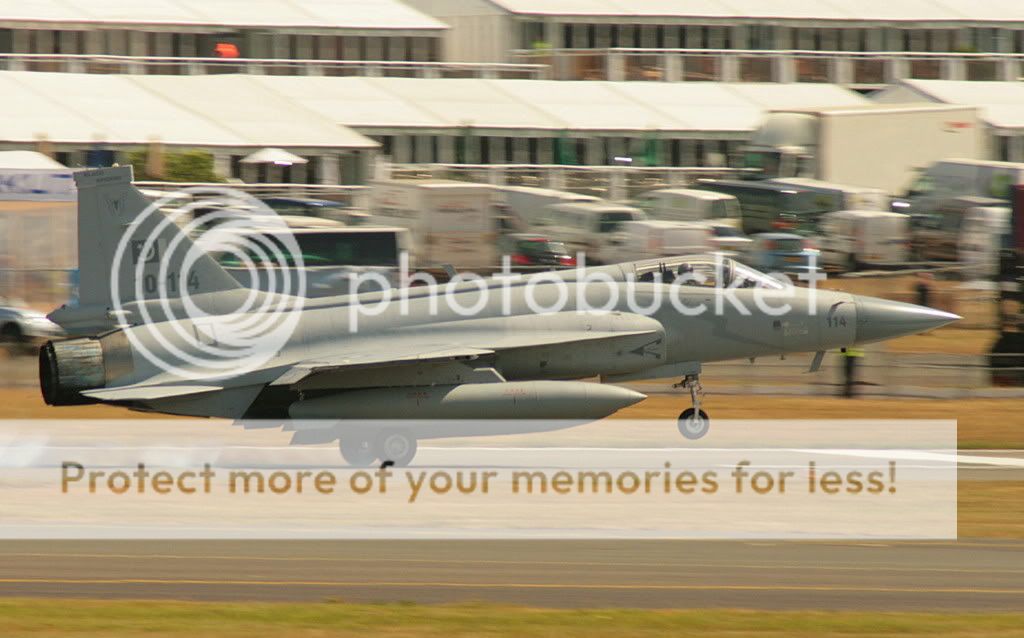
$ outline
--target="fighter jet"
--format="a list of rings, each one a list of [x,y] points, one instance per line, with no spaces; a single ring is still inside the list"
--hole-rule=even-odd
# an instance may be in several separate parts
[[[679,432],[690,440],[706,435],[711,421],[701,406],[700,376],[702,363],[815,351],[813,372],[826,351],[930,330],[959,319],[957,315],[914,305],[820,289],[795,288],[731,260],[713,256],[689,256],[527,276],[516,280],[490,279],[312,300],[243,288],[161,214],[145,214],[150,204],[132,185],[130,166],[78,172],[81,303],[50,314],[66,327],[114,325],[101,334],[48,342],[40,353],[40,384],[46,403],[57,406],[100,402],[160,413],[285,424],[308,419],[340,423],[336,429],[296,430],[295,443],[338,441],[342,456],[353,466],[389,461],[402,466],[413,460],[419,440],[442,436],[507,434],[482,419],[595,421],[644,399],[644,395],[614,384],[633,380],[674,378],[690,392],[690,405],[678,417]],[[238,328],[269,319],[273,329],[254,344],[238,341]],[[416,425],[427,422],[460,423],[458,428]]]

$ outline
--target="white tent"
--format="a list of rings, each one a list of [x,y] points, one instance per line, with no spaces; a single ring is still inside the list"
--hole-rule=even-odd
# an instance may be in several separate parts
[[[337,123],[300,108],[294,101],[266,89],[246,76],[144,76],[17,72],[0,72],[0,123],[0,143],[33,143],[42,137],[54,143],[89,145],[96,143],[121,145],[150,144],[154,139],[170,146],[238,148],[284,147],[291,149],[361,149],[377,147],[373,141]]]
[[[65,169],[66,167],[44,154],[32,151],[15,150],[17,151],[0,151],[0,170],[34,170]]]
[[[253,81],[317,114],[368,134],[416,130],[427,133],[471,127],[478,134],[512,134],[516,131],[551,137],[566,131],[600,133],[662,133],[666,134],[745,133],[754,129],[767,109],[797,106],[847,106],[867,103],[866,97],[830,84],[756,84],[625,82],[581,82],[526,80],[451,79],[252,76]]]
[[[277,148],[265,148],[250,154],[239,161],[244,164],[271,164],[283,166],[288,166],[296,164],[305,164],[309,161],[290,152]]]
[[[186,25],[253,26],[276,28],[423,30],[444,30],[447,26],[398,0],[147,0],[141,1],[107,0],[0,0],[0,23],[30,22],[85,23],[144,25]]]
[[[981,119],[987,124],[993,158],[1007,161],[1024,162],[1024,82],[999,82],[924,80],[911,79],[901,81],[874,94],[871,98],[880,103],[890,103],[925,102],[974,106],[979,107]]]
[[[979,106],[982,117],[990,126],[1000,129],[1017,129],[1024,133],[1024,82],[987,82],[969,81],[915,80],[911,79],[902,81],[875,94],[872,99],[885,103],[921,101]]]
[[[896,21],[930,21],[1010,22],[1024,19],[1024,4],[1014,0],[986,0],[972,3],[953,0],[861,0],[853,3],[840,0],[774,0],[767,2],[760,0],[690,0],[683,2],[676,0],[490,0],[510,13],[522,15],[645,18],[710,18],[840,20],[858,22],[873,20]]]

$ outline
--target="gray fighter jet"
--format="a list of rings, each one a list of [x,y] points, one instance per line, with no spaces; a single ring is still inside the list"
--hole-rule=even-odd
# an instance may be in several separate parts
[[[130,167],[78,172],[81,288],[78,307],[60,309],[50,316],[71,332],[94,331],[92,336],[49,342],[40,352],[40,384],[46,403],[56,406],[101,402],[168,414],[252,420],[278,425],[309,419],[362,423],[359,427],[296,431],[294,443],[338,441],[341,453],[354,466],[378,460],[406,464],[415,456],[417,440],[449,435],[488,435],[531,430],[527,424],[496,432],[490,419],[595,421],[643,399],[644,395],[612,384],[642,379],[677,378],[690,392],[692,405],[679,415],[679,431],[689,439],[704,436],[711,422],[700,406],[699,376],[704,362],[815,351],[813,372],[826,351],[926,331],[959,319],[956,315],[914,305],[832,291],[794,288],[730,260],[704,256],[645,261],[531,276],[519,280],[492,279],[446,285],[438,304],[439,287],[426,286],[397,291],[314,299],[260,292],[242,287],[205,254],[198,254],[184,232],[161,215],[143,214],[149,203],[132,185]],[[257,347],[235,340],[237,325],[273,316],[273,335],[258,339]]]

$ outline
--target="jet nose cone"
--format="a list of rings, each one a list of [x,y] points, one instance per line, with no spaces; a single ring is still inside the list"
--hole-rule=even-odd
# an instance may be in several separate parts
[[[869,343],[928,331],[961,319],[958,315],[922,306],[900,302],[869,297],[856,297],[857,318],[856,343]]]
[[[610,413],[633,405],[647,398],[645,394],[615,385],[595,384],[594,388],[588,388],[587,397],[588,407],[598,412]]]

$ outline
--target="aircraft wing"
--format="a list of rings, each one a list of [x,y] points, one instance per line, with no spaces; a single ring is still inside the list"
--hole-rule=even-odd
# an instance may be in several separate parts
[[[373,348],[369,350],[349,352],[334,356],[308,360],[296,365],[289,369],[271,384],[275,386],[293,385],[315,374],[331,371],[355,371],[376,368],[459,361],[468,361],[495,354],[493,350],[467,347],[444,347],[436,344],[421,346],[419,350],[399,349]]]
[[[104,401],[140,401],[173,398],[223,390],[223,386],[184,384],[139,384],[135,385],[122,386],[81,391],[83,395]]]
[[[438,344],[406,345],[400,341],[387,344],[370,339],[360,349],[304,361],[288,369],[271,384],[275,386],[299,386],[306,388],[352,387],[369,383],[372,378],[380,379],[387,385],[426,385],[440,383],[499,382],[504,380],[494,368],[494,361],[503,351],[550,346],[570,347],[574,344],[604,340],[634,340],[638,337],[658,339],[662,333],[656,330],[618,331],[579,331],[557,330],[542,332],[510,332],[469,334],[462,337],[464,344],[443,346]]]

